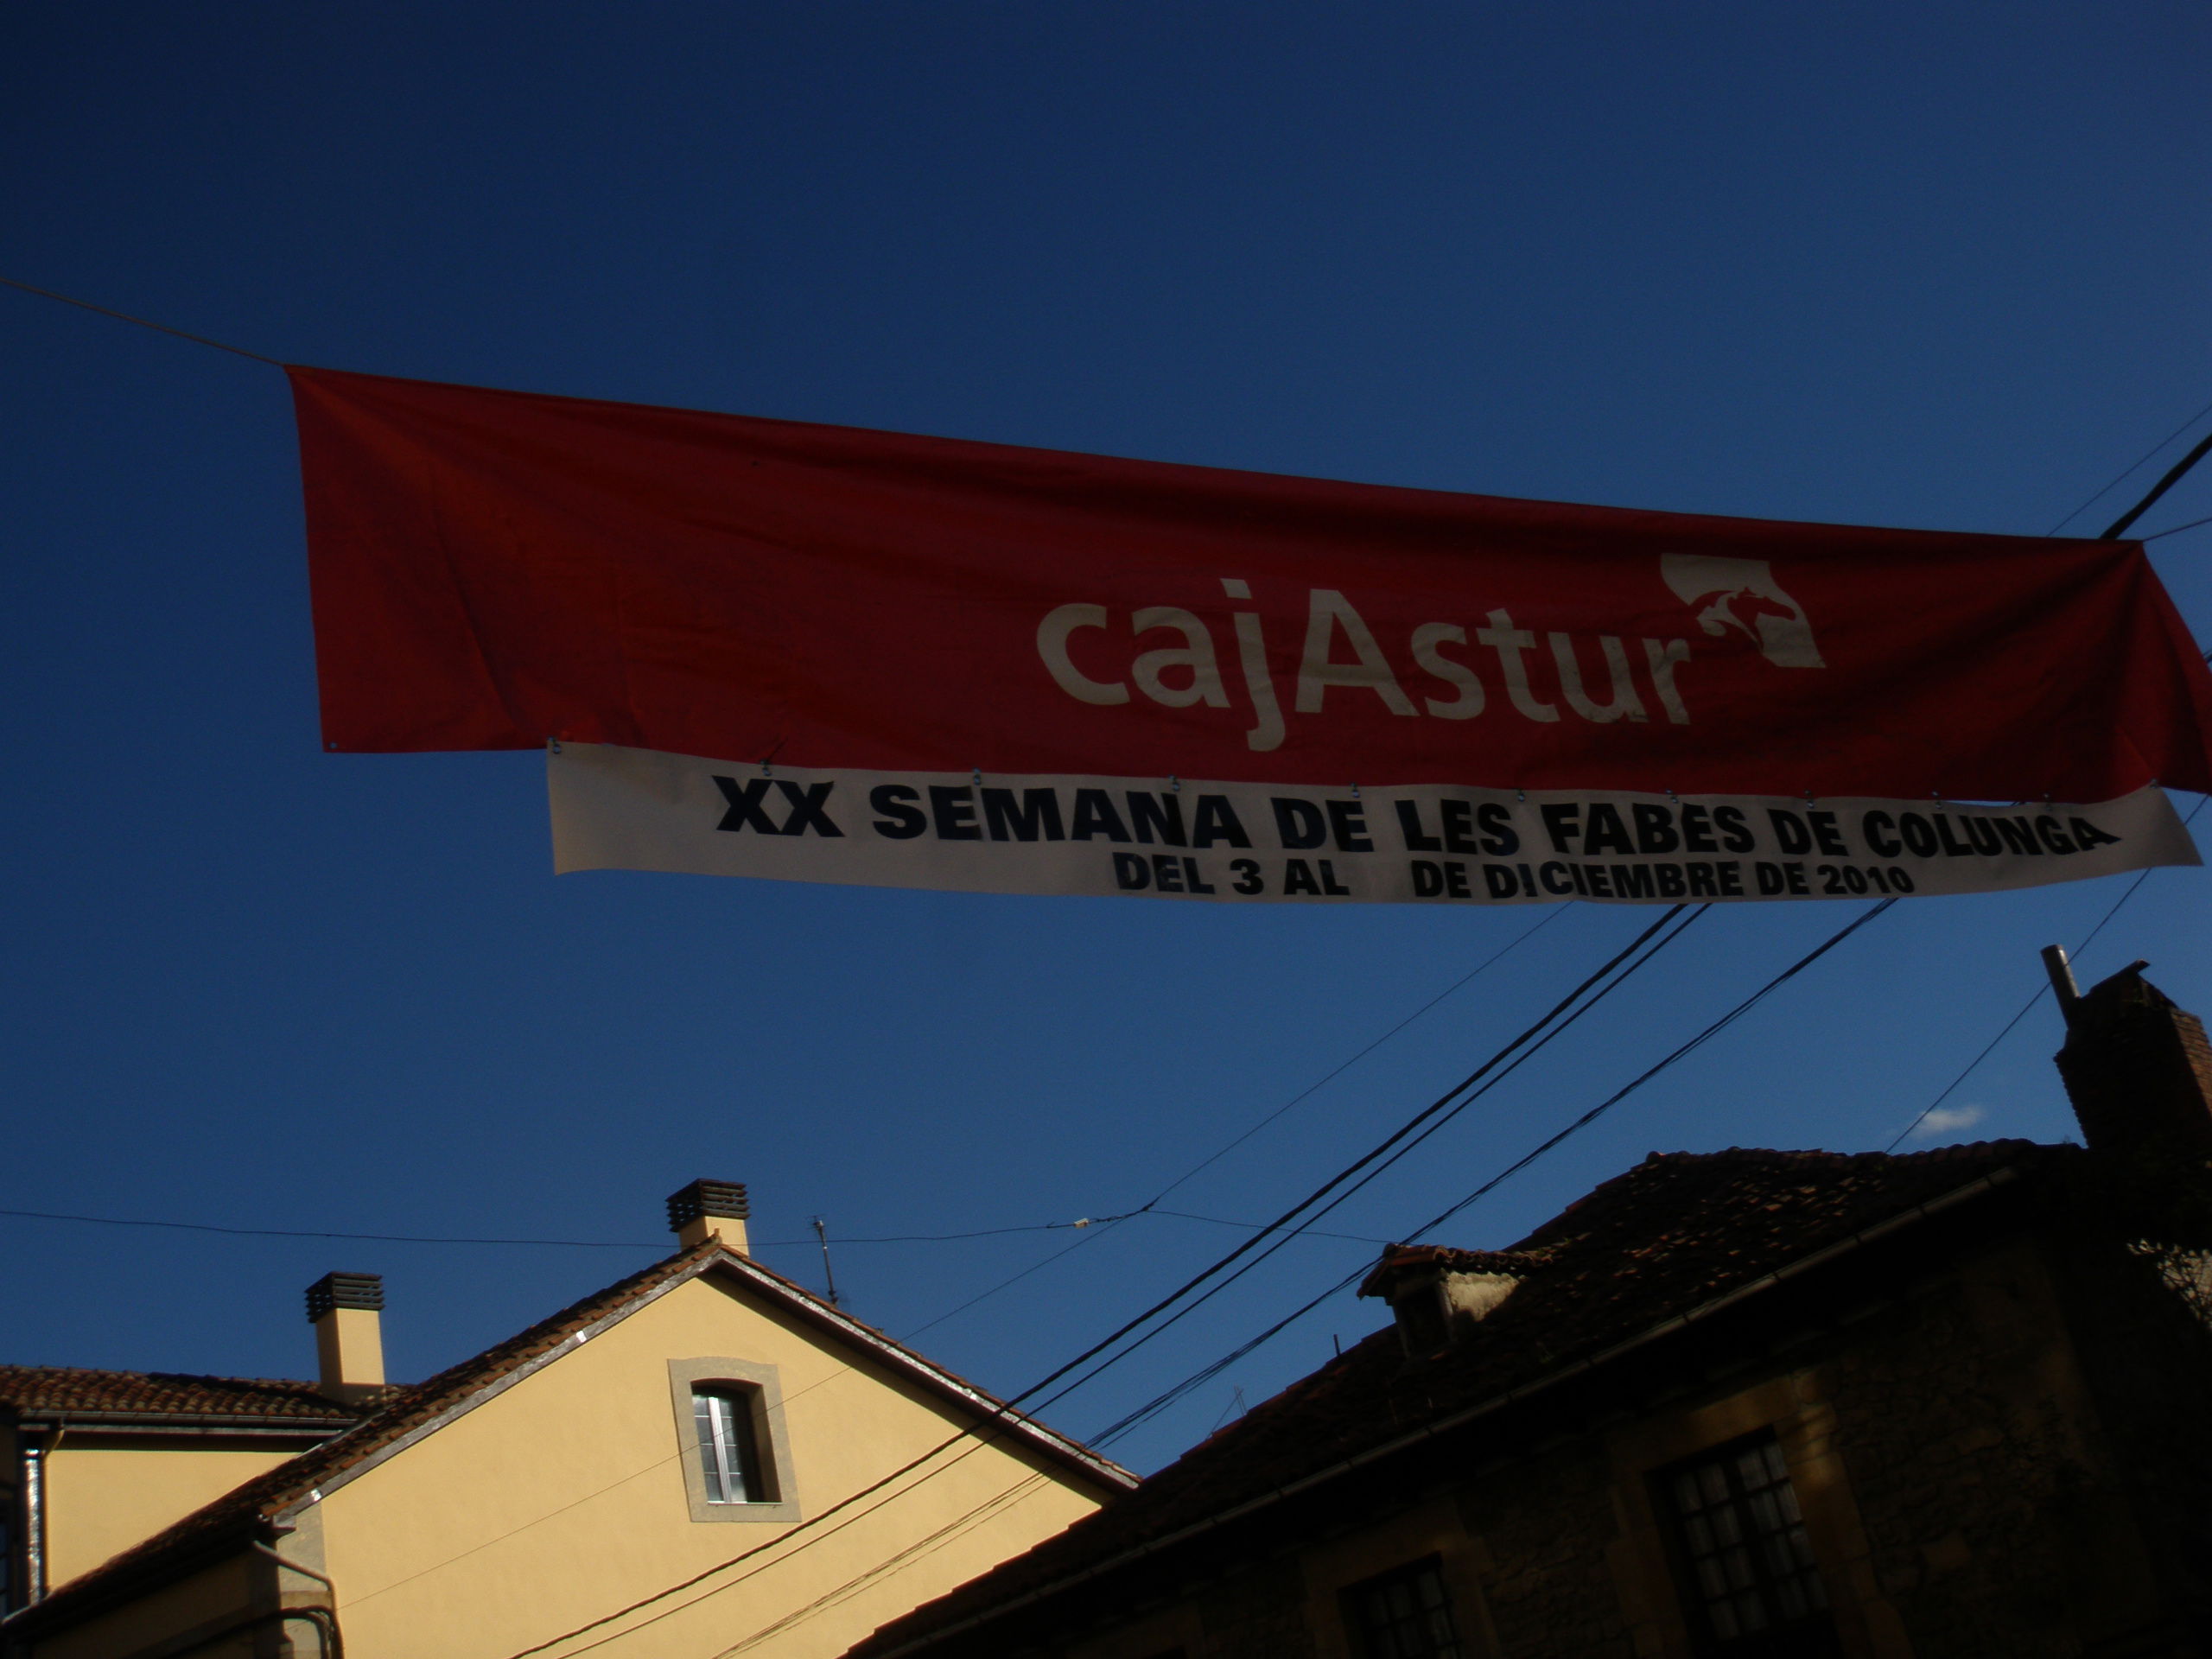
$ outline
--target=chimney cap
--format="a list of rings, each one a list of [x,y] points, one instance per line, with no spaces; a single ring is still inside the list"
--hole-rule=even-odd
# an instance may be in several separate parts
[[[749,1204],[745,1184],[704,1179],[694,1180],[666,1200],[670,1230],[680,1232],[684,1227],[702,1217],[710,1217],[741,1220],[749,1219]]]
[[[312,1325],[338,1308],[381,1312],[385,1305],[382,1275],[365,1273],[331,1272],[315,1282],[306,1290],[307,1318]]]

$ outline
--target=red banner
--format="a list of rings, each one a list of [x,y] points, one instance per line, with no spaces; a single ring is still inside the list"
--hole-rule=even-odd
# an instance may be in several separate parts
[[[1274,476],[296,368],[326,745],[334,752],[514,748],[560,741],[804,772],[1185,780],[1338,790],[1422,785],[1527,793],[1565,791],[1810,800],[2109,802],[2154,783],[2212,791],[2212,677],[2138,544],[1792,524],[1552,504]]]

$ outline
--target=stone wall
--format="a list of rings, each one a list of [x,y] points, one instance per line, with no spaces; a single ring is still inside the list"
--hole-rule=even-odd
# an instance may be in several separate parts
[[[1233,1575],[1199,1597],[1197,1607],[1204,1659],[1312,1659],[1315,1653],[1314,1635],[1307,1618],[1306,1587],[1299,1560],[1294,1555],[1265,1562]]]
[[[1409,1474],[1403,1503],[1335,1518],[1329,1538],[1312,1535],[1183,1598],[1178,1645],[1188,1659],[1353,1659],[1339,1592],[1364,1576],[1434,1554],[1443,1562],[1468,1659],[1689,1659],[1690,1645],[1649,1482],[1675,1459],[1770,1427],[1788,1455],[1850,1659],[2204,1659],[2212,1616],[2212,1305],[2202,1255],[2120,1236],[2047,1193],[2027,1200],[2034,1231],[1997,1218],[1986,1242],[1966,1224],[1929,1257],[1856,1258],[1847,1275],[1776,1300],[1728,1331],[1700,1327],[1643,1363],[1630,1393],[1582,1399],[1576,1433],[1452,1484],[1442,1451]],[[1484,1445],[1462,1440],[1454,1457],[1506,1458],[1531,1422],[1516,1415]],[[1152,1659],[1127,1643],[1094,1639],[1074,1651],[1098,1659]],[[1630,1383],[1616,1366],[1605,1385]]]
[[[1611,1568],[1619,1528],[1602,1442],[1592,1433],[1561,1449],[1497,1473],[1461,1492],[1459,1507],[1477,1551],[1483,1594],[1501,1652],[1506,1655],[1570,1654],[1605,1659],[1634,1653],[1629,1624]]]

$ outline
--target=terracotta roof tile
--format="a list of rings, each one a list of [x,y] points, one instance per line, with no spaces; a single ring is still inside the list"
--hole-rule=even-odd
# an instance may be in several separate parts
[[[1869,1228],[2007,1166],[2052,1166],[2083,1155],[2078,1148],[2008,1140],[1902,1156],[1734,1149],[1707,1154],[1656,1154],[1588,1193],[1504,1253],[1395,1245],[1391,1257],[1516,1274],[1521,1286],[1481,1323],[1478,1337],[1435,1355],[1409,1361],[1393,1325],[1384,1326],[1147,1479],[1136,1491],[944,1598],[893,1622],[852,1650],[854,1657],[888,1654],[927,1633],[969,1618],[1388,1441],[1411,1427],[1497,1398]]]
[[[22,1415],[76,1414],[302,1420],[307,1423],[353,1421],[363,1412],[321,1395],[313,1384],[298,1381],[103,1370],[66,1367],[0,1366],[0,1408]]]

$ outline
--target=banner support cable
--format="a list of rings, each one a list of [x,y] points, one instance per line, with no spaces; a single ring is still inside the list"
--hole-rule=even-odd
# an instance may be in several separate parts
[[[2105,531],[2097,539],[2115,540],[2212,450],[2212,434],[2208,434],[2153,486],[2152,489],[2131,509]]]

